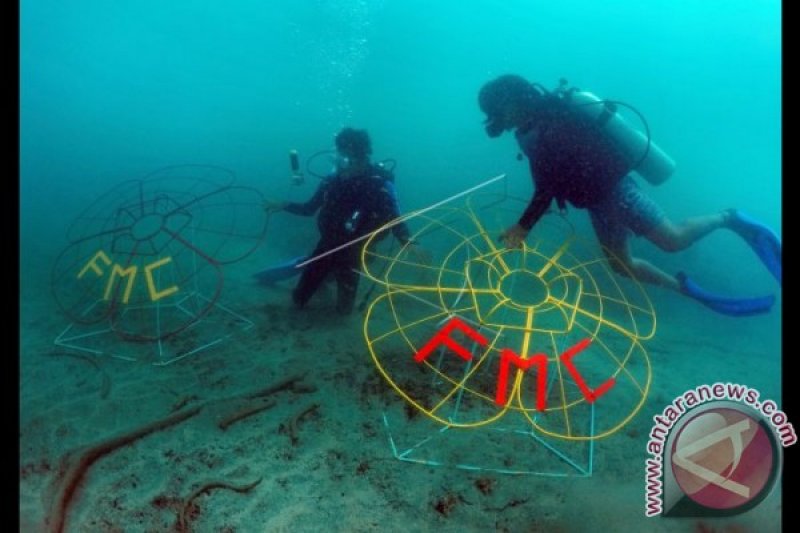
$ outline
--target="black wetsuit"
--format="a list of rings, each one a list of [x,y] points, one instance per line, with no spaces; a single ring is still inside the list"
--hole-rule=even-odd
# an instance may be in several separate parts
[[[310,216],[319,210],[318,225],[321,237],[310,256],[315,257],[341,245],[375,230],[399,215],[391,174],[379,166],[370,165],[369,170],[362,175],[346,177],[337,174],[323,180],[313,197],[307,203],[290,203],[285,210],[295,214]],[[361,241],[319,259],[306,266],[293,293],[293,298],[296,305],[303,307],[329,274],[334,275],[337,282],[337,310],[344,315],[352,310],[360,276],[358,272],[360,253],[365,241]],[[393,226],[391,230],[402,244],[410,240],[407,225],[402,223]]]
[[[549,207],[552,201],[556,200],[560,208],[564,208],[566,201],[579,208],[589,208],[605,199],[625,175],[631,170],[623,155],[606,135],[602,133],[596,121],[570,108],[562,101],[552,98],[544,108],[536,114],[529,124],[518,129],[516,135],[519,145],[529,159],[530,169],[536,192],[518,223],[526,229],[532,228]]]

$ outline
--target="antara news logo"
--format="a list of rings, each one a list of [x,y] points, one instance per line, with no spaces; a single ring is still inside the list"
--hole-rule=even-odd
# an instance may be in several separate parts
[[[680,395],[659,414],[653,417],[655,423],[649,435],[647,451],[651,457],[646,460],[645,514],[650,517],[660,515],[668,517],[719,517],[740,514],[756,506],[767,497],[778,480],[782,467],[782,448],[794,444],[798,438],[785,413],[771,400],[759,401],[760,392],[747,386],[728,383],[716,383],[712,385],[701,385]]]

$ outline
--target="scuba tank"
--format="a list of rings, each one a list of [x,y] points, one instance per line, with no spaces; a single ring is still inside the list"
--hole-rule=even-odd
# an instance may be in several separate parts
[[[665,182],[675,170],[676,163],[660,148],[650,139],[649,130],[647,135],[636,129],[617,112],[617,103],[601,99],[587,91],[580,91],[574,88],[566,89],[566,80],[561,79],[561,85],[557,91],[568,106],[594,121],[609,138],[613,140],[629,163],[632,169],[653,185],[659,185]],[[642,116],[643,123],[647,130],[647,125]]]

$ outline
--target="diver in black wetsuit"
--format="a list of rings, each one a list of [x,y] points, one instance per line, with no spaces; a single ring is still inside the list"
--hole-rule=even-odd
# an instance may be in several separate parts
[[[266,204],[269,211],[285,210],[296,215],[311,216],[319,210],[318,225],[321,237],[311,255],[313,258],[375,230],[400,215],[391,172],[370,162],[371,144],[367,131],[344,127],[337,135],[335,141],[340,163],[336,172],[323,180],[316,192],[308,202],[302,203],[279,202]],[[337,311],[342,314],[349,314],[353,308],[360,275],[358,271],[360,252],[365,242],[361,241],[309,263],[304,269],[297,285],[293,292],[293,299],[296,306],[303,308],[329,274],[335,277],[337,284]],[[409,231],[404,222],[391,227],[392,232],[402,245],[414,246],[409,239]]]
[[[693,218],[674,225],[658,205],[643,192],[629,174],[633,169],[614,142],[601,132],[598,122],[571,110],[555,95],[546,93],[519,76],[507,74],[485,84],[479,93],[479,105],[487,115],[486,132],[491,137],[496,137],[508,130],[514,130],[519,146],[528,158],[536,193],[519,221],[501,236],[508,247],[518,247],[554,200],[560,209],[565,209],[567,201],[576,207],[588,209],[599,242],[611,253],[608,258],[612,267],[620,274],[632,273],[641,280],[680,291],[680,281],[645,260],[631,256],[629,241],[630,233],[643,236],[665,251],[682,250],[712,231],[729,225],[729,212]]]
[[[672,289],[694,298],[718,312],[733,315],[745,315],[769,311],[773,298],[736,299],[719,297],[701,290],[682,272],[673,277],[644,259],[632,257],[629,240],[632,234],[642,236],[666,252],[683,250],[716,229],[727,228],[737,233],[749,244],[780,283],[781,279],[781,244],[777,236],[767,228],[734,209],[673,223],[658,205],[643,192],[629,174],[633,166],[613,140],[603,133],[603,119],[591,118],[572,109],[559,94],[549,92],[517,75],[504,75],[486,83],[479,92],[479,106],[486,115],[486,133],[493,138],[513,129],[521,150],[528,158],[536,192],[519,220],[500,236],[508,248],[520,247],[530,231],[554,201],[562,211],[568,203],[588,210],[594,229],[612,268],[621,275],[632,275],[640,280]]]

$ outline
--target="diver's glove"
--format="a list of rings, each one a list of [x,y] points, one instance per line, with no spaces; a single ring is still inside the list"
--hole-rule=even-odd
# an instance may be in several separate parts
[[[500,235],[499,239],[508,249],[521,248],[530,230],[524,228],[519,224],[515,224]]]

